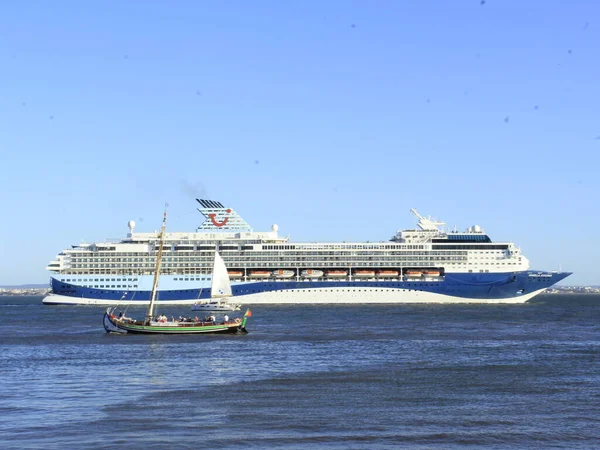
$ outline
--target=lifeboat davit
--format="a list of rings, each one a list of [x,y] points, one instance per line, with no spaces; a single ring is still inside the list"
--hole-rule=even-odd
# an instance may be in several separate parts
[[[365,278],[374,277],[375,275],[375,271],[373,270],[355,270],[353,274],[354,277],[359,278]]]
[[[398,271],[394,270],[378,270],[377,272],[377,276],[380,277],[397,277],[398,275]]]
[[[270,271],[266,271],[254,270],[252,272],[251,270],[249,277],[252,278],[268,278],[271,276],[271,272]]]
[[[322,270],[307,269],[302,271],[301,274],[302,277],[311,278],[315,278],[322,277],[324,273]]]
[[[277,278],[289,278],[294,276],[295,274],[296,273],[292,270],[286,270],[280,269],[272,272],[272,275]]]
[[[341,270],[331,270],[327,271],[327,277],[338,277],[336,278],[342,277],[346,277],[347,275],[347,271]]]

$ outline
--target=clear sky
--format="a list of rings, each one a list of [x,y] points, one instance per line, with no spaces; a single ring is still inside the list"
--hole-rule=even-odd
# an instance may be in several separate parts
[[[375,241],[389,239],[397,229],[414,228],[411,206],[461,229],[478,223],[495,240],[516,241],[536,269],[574,271],[564,284],[600,284],[599,252],[600,194],[600,2],[588,0],[284,1],[4,2],[0,12],[0,131],[1,191],[0,285],[48,282],[46,264],[65,248],[80,242],[125,237],[127,220],[136,220],[138,232],[159,229],[164,202],[169,202],[169,230],[192,231],[202,222],[194,197],[212,198],[234,208],[258,231],[278,223],[280,233],[296,241]]]

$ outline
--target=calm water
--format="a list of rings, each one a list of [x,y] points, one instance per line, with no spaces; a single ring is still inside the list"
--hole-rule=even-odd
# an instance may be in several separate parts
[[[42,306],[40,297],[0,297],[2,319],[0,380],[3,394],[0,403],[0,447],[5,449],[38,448],[215,448],[350,449],[433,448],[600,448],[600,296],[562,296],[541,296],[526,305],[255,306],[246,336],[163,336],[107,335],[102,328],[103,307]],[[168,314],[191,314],[187,308],[173,309]],[[129,308],[128,315],[141,316],[145,310]]]

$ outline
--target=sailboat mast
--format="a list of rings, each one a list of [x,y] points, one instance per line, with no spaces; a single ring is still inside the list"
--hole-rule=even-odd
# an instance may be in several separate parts
[[[159,236],[159,246],[156,263],[154,275],[153,285],[151,293],[150,302],[147,310],[146,317],[146,322],[148,323],[154,315],[154,306],[156,298],[156,294],[160,272],[161,262],[164,242],[166,223],[167,213],[165,208],[161,230]]]

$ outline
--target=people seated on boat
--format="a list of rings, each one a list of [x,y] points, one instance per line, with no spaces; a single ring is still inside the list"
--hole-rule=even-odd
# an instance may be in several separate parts
[[[212,322],[216,322],[216,317],[213,315],[210,316],[210,321]]]
[[[128,317],[121,311],[119,314],[118,320],[124,322],[132,322],[133,320],[132,318]]]
[[[195,316],[194,320],[195,322],[199,322],[199,320],[198,316]]]

